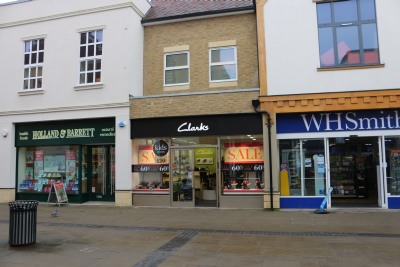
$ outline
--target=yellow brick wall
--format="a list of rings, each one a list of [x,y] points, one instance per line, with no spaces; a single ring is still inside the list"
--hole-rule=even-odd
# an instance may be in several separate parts
[[[180,22],[149,26],[144,27],[145,44],[144,57],[144,95],[156,95],[176,93],[202,92],[219,90],[234,89],[259,88],[258,77],[257,52],[256,25],[255,14],[243,14]],[[221,87],[211,87],[209,81],[209,42],[235,41],[237,49],[238,79],[237,84],[225,84]],[[183,88],[170,90],[164,90],[163,82],[164,76],[164,49],[176,46],[189,46],[190,56],[190,85]]]
[[[180,116],[203,115],[241,113],[250,113],[255,112],[250,101],[259,97],[259,91],[258,91],[244,92],[235,92],[212,94],[193,95],[173,96],[169,96],[131,99],[131,113],[130,115],[131,119],[161,117]]]

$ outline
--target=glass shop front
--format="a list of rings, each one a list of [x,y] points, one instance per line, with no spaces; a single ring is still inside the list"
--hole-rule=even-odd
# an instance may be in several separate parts
[[[131,127],[133,159],[132,167],[133,201],[133,206],[162,206],[185,207],[224,207],[263,208],[264,180],[264,173],[263,124],[261,114],[237,114],[235,115],[220,115],[131,120]]]

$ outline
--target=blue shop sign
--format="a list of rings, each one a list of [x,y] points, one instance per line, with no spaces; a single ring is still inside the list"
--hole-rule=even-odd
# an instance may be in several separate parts
[[[278,134],[307,132],[311,133],[320,132],[359,131],[382,130],[391,130],[400,129],[400,113],[398,109],[386,110],[352,111],[344,111],[313,113],[277,114],[276,125]]]

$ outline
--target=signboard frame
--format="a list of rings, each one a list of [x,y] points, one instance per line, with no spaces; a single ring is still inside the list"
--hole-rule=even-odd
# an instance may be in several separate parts
[[[68,204],[68,197],[65,188],[64,183],[60,182],[61,183],[54,183],[51,185],[51,189],[49,193],[48,198],[47,204],[49,204],[52,199],[54,199],[52,196],[55,195],[55,200],[55,204],[58,204],[60,207],[60,204]]]

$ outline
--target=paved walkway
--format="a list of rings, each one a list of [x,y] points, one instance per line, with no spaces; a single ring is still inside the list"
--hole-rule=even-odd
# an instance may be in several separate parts
[[[38,209],[37,242],[33,245],[14,247],[8,246],[9,214],[8,204],[0,204],[0,267],[33,266],[43,267],[52,266],[162,266],[209,267],[218,266],[297,266],[358,266],[369,267],[400,266],[400,211],[369,209],[342,209],[332,210],[327,214],[314,214],[312,210],[288,210],[276,211],[200,208],[144,208],[70,204],[59,207],[40,202]],[[54,210],[58,210],[57,218],[51,215]]]

